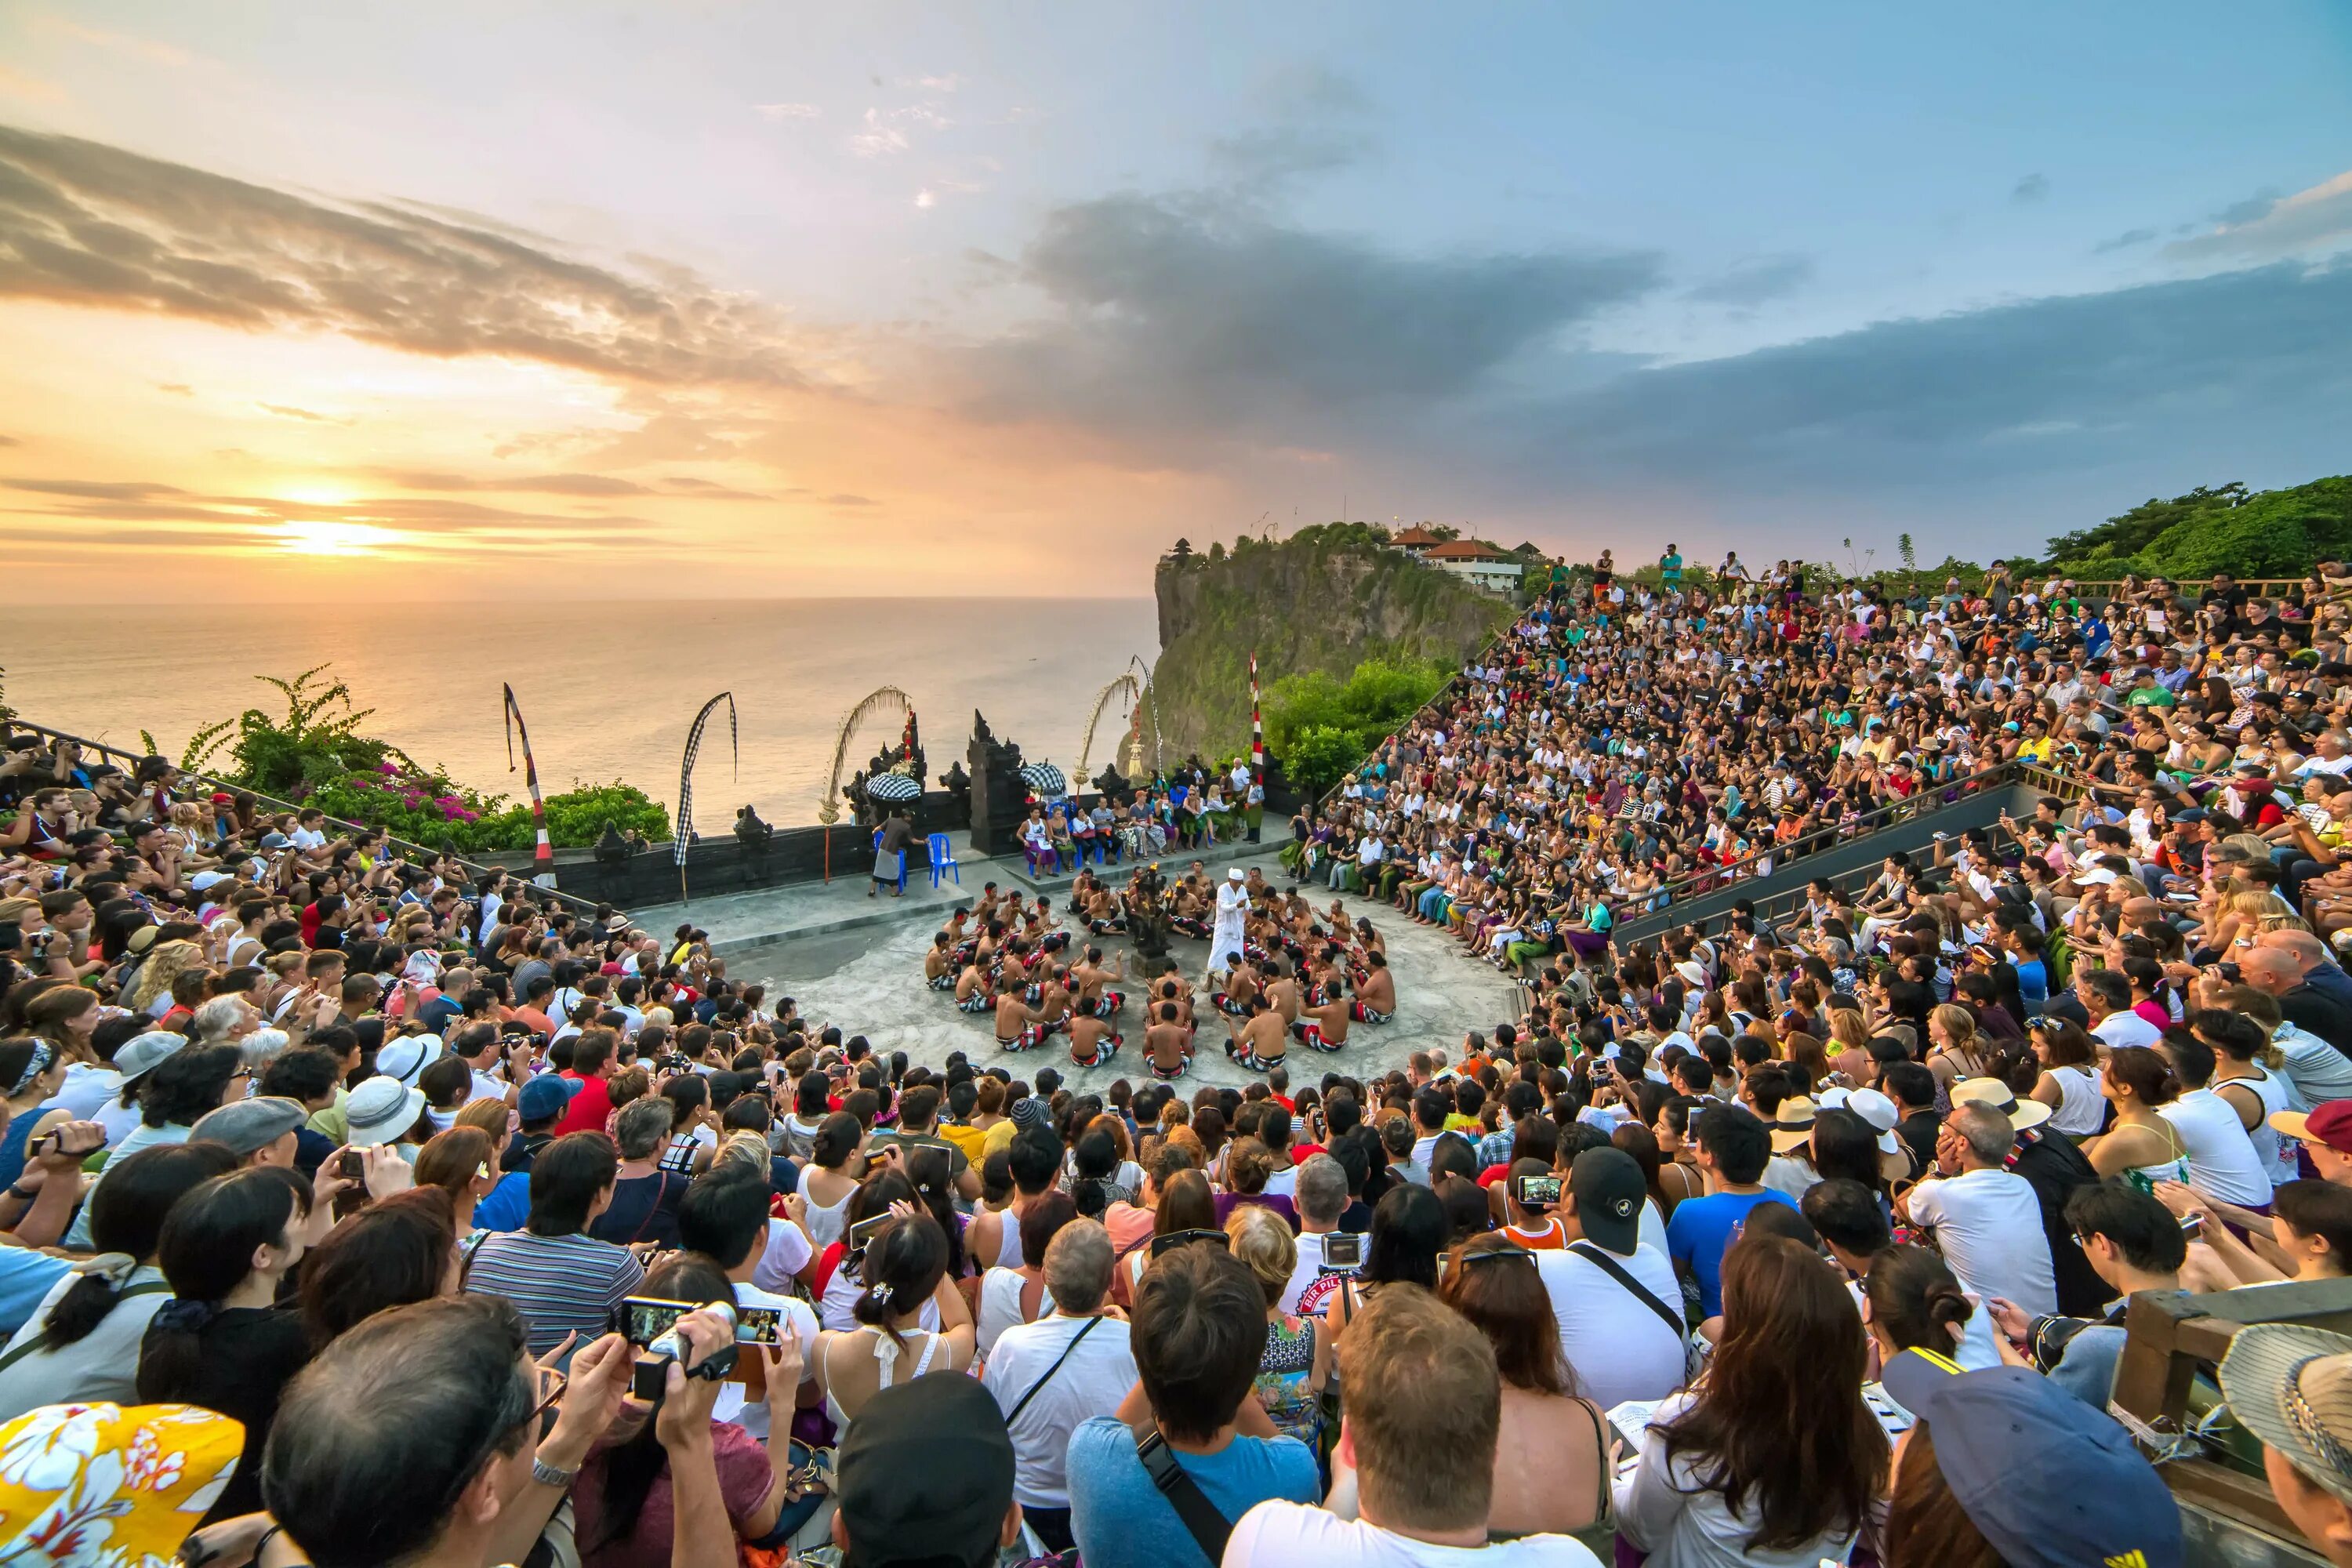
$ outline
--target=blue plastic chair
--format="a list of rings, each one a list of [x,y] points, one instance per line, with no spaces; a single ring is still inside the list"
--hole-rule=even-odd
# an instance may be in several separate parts
[[[945,834],[930,834],[927,838],[930,874],[930,884],[935,890],[940,887],[943,873],[953,877],[957,887],[961,887],[960,863],[952,857],[950,837]]]
[[[896,886],[898,892],[903,893],[906,883],[907,868],[907,856],[902,850],[898,856],[898,869]],[[882,829],[876,829],[873,837],[873,845],[878,855],[883,836]]]

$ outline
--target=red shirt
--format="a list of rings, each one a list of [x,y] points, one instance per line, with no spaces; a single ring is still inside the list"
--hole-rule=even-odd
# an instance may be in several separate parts
[[[613,1110],[606,1081],[602,1079],[582,1079],[574,1073],[567,1071],[559,1076],[582,1086],[572,1096],[568,1108],[553,1131],[558,1136],[582,1131],[603,1131]]]

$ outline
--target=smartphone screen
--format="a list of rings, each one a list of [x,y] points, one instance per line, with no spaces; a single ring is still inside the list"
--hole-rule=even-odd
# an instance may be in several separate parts
[[[618,1329],[634,1346],[645,1348],[664,1332],[681,1316],[698,1309],[696,1303],[654,1298],[630,1297],[625,1299],[618,1310]]]
[[[772,1348],[780,1345],[785,1333],[783,1310],[777,1307],[742,1307],[739,1310],[736,1337],[738,1343],[762,1345]]]
[[[1525,1176],[1513,1179],[1516,1195],[1522,1205],[1529,1207],[1556,1205],[1561,1199],[1563,1184],[1561,1178],[1555,1175]]]
[[[882,1228],[887,1225],[893,1216],[886,1213],[853,1224],[849,1228],[847,1250],[853,1253],[862,1253]]]

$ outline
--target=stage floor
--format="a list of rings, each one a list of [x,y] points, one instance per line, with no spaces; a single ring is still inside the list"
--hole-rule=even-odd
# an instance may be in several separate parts
[[[959,1048],[979,1068],[997,1061],[1021,1078],[1054,1065],[1072,1086],[1098,1089],[1122,1076],[1139,1085],[1150,1079],[1139,1055],[1140,1004],[1134,987],[1118,1026],[1129,1043],[1111,1063],[1089,1069],[1071,1064],[1066,1035],[1024,1054],[1001,1051],[994,1038],[992,1016],[961,1014],[948,994],[930,991],[923,983],[920,962],[939,926],[921,910],[909,910],[905,920],[738,947],[724,955],[730,978],[769,984],[771,996],[790,995],[811,1023],[837,1025],[846,1035],[864,1034],[880,1054],[904,1049],[915,1062],[939,1067]],[[1345,900],[1350,917],[1369,918],[1385,937],[1400,998],[1396,1016],[1386,1026],[1356,1025],[1342,1050],[1326,1055],[1292,1043],[1289,1057],[1294,1083],[1312,1082],[1330,1069],[1361,1077],[1400,1066],[1412,1051],[1436,1045],[1455,1047],[1468,1030],[1488,1031],[1517,1016],[1515,986],[1493,967],[1472,961],[1442,931],[1418,926],[1387,905],[1351,896]],[[1240,1085],[1255,1076],[1224,1057],[1223,1019],[1203,1019],[1195,1061],[1180,1084]],[[1179,938],[1171,951],[1197,985],[1207,954],[1207,942]],[[1133,952],[1124,937],[1097,939],[1108,954]],[[1327,889],[1309,889],[1315,906],[1326,909],[1333,896]],[[1265,863],[1276,886],[1285,886],[1268,855],[1242,861]]]

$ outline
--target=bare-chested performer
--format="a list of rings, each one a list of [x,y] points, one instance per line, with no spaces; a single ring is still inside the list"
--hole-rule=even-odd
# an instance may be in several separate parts
[[[1286,1028],[1298,1018],[1305,998],[1299,982],[1287,972],[1282,959],[1270,959],[1266,966],[1269,978],[1263,988],[1270,1005],[1282,1016]]]
[[[954,939],[950,931],[942,930],[935,934],[933,945],[925,953],[924,967],[927,985],[933,990],[949,990],[954,987],[956,972],[953,948]]]
[[[1166,1080],[1180,1077],[1190,1064],[1195,1031],[1174,1001],[1161,1001],[1153,1007],[1153,1019],[1146,1030],[1145,1042],[1153,1076]]]
[[[1110,1061],[1124,1043],[1123,1038],[1105,1019],[1079,1015],[1071,1020],[1068,1028],[1071,1041],[1070,1058],[1074,1066],[1087,1068],[1101,1066]]]
[[[1222,970],[1212,973],[1213,984],[1222,973],[1222,984],[1213,994],[1212,1000],[1220,1011],[1234,1016],[1245,1016],[1247,1004],[1261,994],[1262,986],[1253,965],[1238,951],[1223,954]]]
[[[1008,987],[999,992],[994,1004],[996,1038],[1001,1049],[1010,1051],[1026,1051],[1043,1044],[1051,1032],[1045,1023],[1045,1015],[1040,1008],[1025,1001],[1018,989]]]
[[[1228,1019],[1229,1038],[1225,1046],[1226,1054],[1238,1064],[1253,1071],[1265,1071],[1283,1060],[1286,1048],[1286,1035],[1280,1016],[1270,1009],[1262,994],[1250,998],[1246,1021]]]
[[[1336,998],[1318,1006],[1305,1009],[1299,1018],[1290,1026],[1290,1033],[1311,1050],[1336,1052],[1345,1044],[1353,1004],[1345,998]]]
[[[1103,948],[1090,944],[1078,963],[1070,965],[1069,973],[1077,996],[1076,1010],[1081,1016],[1114,1017],[1124,1005],[1124,993],[1107,990],[1105,983],[1125,979],[1125,953],[1120,954],[1105,968]]]
[[[971,1014],[988,1013],[995,1008],[996,999],[989,973],[982,963],[976,959],[964,966],[957,978],[955,987],[956,1005],[959,1010]]]
[[[1363,970],[1355,984],[1355,998],[1350,1009],[1350,1016],[1355,1021],[1376,1025],[1387,1023],[1394,1015],[1396,1001],[1394,975],[1388,968],[1384,953],[1375,950],[1365,954]]]

